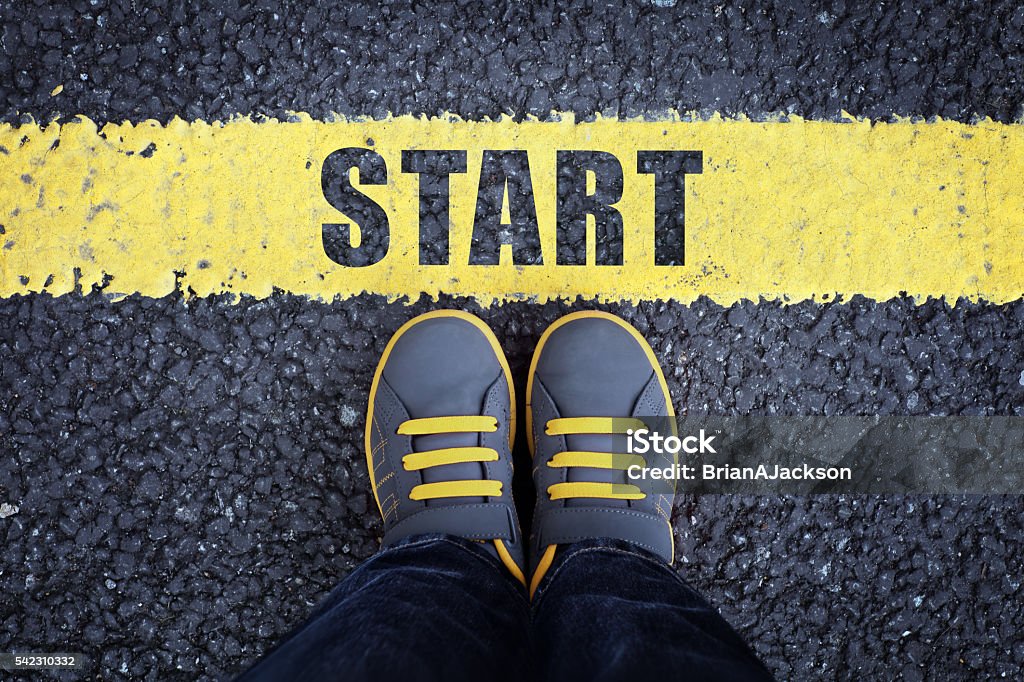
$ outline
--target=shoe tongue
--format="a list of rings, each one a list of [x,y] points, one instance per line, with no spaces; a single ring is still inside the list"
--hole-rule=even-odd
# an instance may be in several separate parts
[[[449,371],[444,375],[445,381],[443,387],[429,395],[419,395],[415,406],[410,400],[408,407],[411,418],[479,415],[489,388],[502,377],[501,373],[487,380],[481,380],[478,369],[471,380],[456,371]],[[483,463],[468,462],[426,468],[419,472],[424,483],[464,480],[480,480],[486,477]],[[480,433],[446,433],[417,436],[412,441],[414,451],[418,452],[446,448],[480,446]],[[427,506],[444,506],[454,504],[487,502],[485,497],[461,497],[425,500]]]
[[[473,415],[480,414],[481,399],[461,386],[450,386],[433,400],[422,404],[414,417],[439,417]],[[477,480],[483,478],[483,467],[480,463],[471,462],[457,464],[429,467],[420,471],[423,483],[431,483],[458,480]],[[445,448],[470,447],[479,445],[479,433],[445,433],[417,436],[413,438],[413,450],[420,452]],[[426,501],[427,506],[438,506],[462,501],[483,502],[484,498],[474,497],[472,498],[451,498],[430,500]]]
[[[458,447],[470,447],[478,445],[479,437],[478,433],[453,433],[449,434],[436,434],[416,436],[413,439],[413,448],[418,452],[445,448]]]
[[[458,480],[481,480],[484,476],[484,468],[481,463],[473,462],[451,464],[426,468],[420,471],[424,483],[429,483]],[[478,446],[480,436],[476,433],[454,433],[452,434],[436,434],[414,437],[413,442],[414,451],[419,452],[444,448]],[[461,497],[425,500],[427,506],[442,506],[454,503],[477,503],[486,502],[484,497]]]
[[[566,436],[567,450],[572,451],[615,452],[614,437],[610,435],[590,434],[579,434]],[[570,467],[567,472],[567,482],[576,482],[627,483],[625,472],[613,470],[581,467]],[[582,507],[593,506],[594,501],[589,499],[568,499],[565,506]],[[628,503],[623,500],[606,499],[600,501],[601,506],[616,506],[627,507]]]
[[[566,436],[567,450],[574,451],[614,452],[613,436],[602,434],[574,434]]]

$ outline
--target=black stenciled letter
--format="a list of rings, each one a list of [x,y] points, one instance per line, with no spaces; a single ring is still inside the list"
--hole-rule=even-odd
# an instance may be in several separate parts
[[[655,196],[654,207],[655,265],[685,265],[685,178],[687,174],[702,174],[702,151],[638,151],[637,156],[637,173],[654,174]]]
[[[512,258],[514,265],[543,264],[536,210],[528,157],[526,150],[508,150],[504,151],[484,150],[483,154],[469,262],[473,265],[495,265],[499,263],[501,244],[510,244],[512,248]],[[503,224],[501,220],[502,208],[507,187],[510,224]]]
[[[621,200],[623,191],[623,173],[619,161],[611,153],[596,151],[561,151],[557,151],[557,236],[556,263],[560,265],[586,265],[587,230],[587,214],[593,215],[595,222],[595,264],[600,265],[623,265],[623,221],[620,212],[610,206]],[[593,194],[587,195],[587,170],[595,173],[595,189]]]
[[[467,169],[467,153],[463,150],[402,150],[402,173],[419,173],[419,263],[423,265],[443,265],[449,262],[450,216],[450,174],[455,173],[465,173]]]
[[[323,162],[321,180],[323,195],[330,205],[344,214],[358,226],[360,237],[359,247],[353,247],[350,223],[322,223],[323,247],[328,258],[342,266],[359,267],[371,265],[383,259],[389,249],[390,229],[388,216],[381,206],[364,194],[355,189],[350,181],[349,174],[352,168],[358,168],[358,184],[363,185],[383,185],[387,183],[387,170],[385,160],[373,150],[361,148],[344,148],[332,152]]]

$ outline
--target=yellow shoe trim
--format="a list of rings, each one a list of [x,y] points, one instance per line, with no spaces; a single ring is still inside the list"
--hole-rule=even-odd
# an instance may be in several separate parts
[[[492,448],[480,447],[457,447],[453,448],[445,448],[408,454],[403,457],[403,466],[406,471],[415,471],[430,467],[457,463],[497,461],[499,457],[498,452]]]
[[[485,480],[460,480],[420,484],[413,487],[409,494],[410,499],[417,501],[433,499],[456,497],[500,497],[502,493],[502,485],[501,481]]]
[[[646,429],[647,427],[642,420],[631,418],[592,417],[569,417],[549,420],[546,425],[545,434],[550,436],[584,434],[625,434],[627,430],[633,430]]]
[[[567,482],[550,485],[547,490],[551,500],[556,500],[572,498],[589,498],[627,500],[638,500],[643,499],[647,496],[636,485],[595,482]]]
[[[521,569],[514,561],[505,545],[503,540],[499,539],[494,540],[496,549],[500,559],[510,573],[522,584],[526,587],[526,579]]]
[[[547,466],[552,468],[575,467],[586,467],[603,469],[626,470],[633,466],[646,467],[646,460],[639,455],[585,451],[566,451],[557,453],[548,461]]]
[[[553,561],[557,549],[557,545],[553,544],[546,548],[532,576],[529,592],[531,601],[537,588]]]
[[[401,423],[397,431],[398,435],[428,435],[448,433],[458,433],[481,432],[488,433],[496,431],[498,426],[496,417],[473,415],[471,416],[448,416],[411,419]]]

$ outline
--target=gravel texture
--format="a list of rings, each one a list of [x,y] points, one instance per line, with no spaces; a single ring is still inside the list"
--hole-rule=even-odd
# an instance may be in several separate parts
[[[0,527],[5,537],[1,647],[32,642],[102,652],[102,677],[224,676],[274,643],[357,563],[375,551],[380,528],[361,451],[362,418],[374,364],[391,332],[410,316],[440,306],[465,308],[482,316],[502,339],[521,390],[530,353],[545,326],[577,305],[515,303],[483,309],[466,300],[421,301],[411,306],[369,296],[325,305],[282,294],[264,301],[133,297],[113,303],[97,291],[87,296],[30,296],[1,300],[0,431],[11,434],[0,452],[1,500],[18,508]],[[1023,507],[1021,498],[834,497],[794,498],[709,496],[682,500],[676,511],[680,570],[720,606],[782,679],[879,678],[896,669],[907,679],[970,678],[1019,669],[1024,651],[1020,644]],[[1006,328],[1024,325],[1024,302],[1003,306],[895,301],[877,304],[858,299],[848,304],[748,304],[725,308],[709,302],[603,306],[625,316],[652,340],[677,401],[694,413],[1021,414],[1024,392],[1019,376],[1024,360]]]
[[[462,299],[389,303],[372,295],[326,304],[280,293],[265,301],[131,297],[114,303],[98,291],[53,299],[43,294],[0,301],[0,649],[82,650],[94,657],[87,676],[103,680],[224,678],[246,665],[298,622],[341,577],[375,550],[380,529],[360,446],[369,375],[391,332],[412,315],[444,304],[480,313],[502,339],[520,383],[533,345],[548,322],[589,302],[479,306]],[[497,8],[465,3],[316,6],[309,4],[73,1],[51,4],[0,1],[0,113],[6,121],[85,114],[98,121],[222,117],[307,111],[314,116],[452,112],[468,118],[562,111],[650,116],[671,108],[762,117],[777,112],[833,119],[841,110],[875,118],[903,115],[1013,120],[1021,116],[1024,11],[1018,3],[772,3],[565,3]],[[679,501],[676,524],[680,570],[734,622],[780,679],[1014,679],[1023,668],[1024,497],[706,497]],[[719,414],[1022,414],[1024,408],[1024,301],[1003,305],[895,300],[879,304],[857,298],[832,304],[611,304],[653,341],[679,406]]]
[[[458,114],[472,118],[505,114],[544,116],[553,110],[638,116],[669,109],[755,115],[764,112],[783,112],[814,117],[838,117],[842,110],[868,117],[936,115],[969,121],[975,114],[1005,121],[1021,117],[1024,85],[1024,7],[1015,1],[991,2],[713,2],[549,2],[499,4],[470,2],[415,3],[241,2],[75,0],[53,3],[5,0],[0,65],[1,99],[8,121],[23,113],[42,119],[83,113],[99,121],[227,117],[237,114],[286,115],[289,111],[381,117],[390,113]],[[49,94],[58,84],[65,89],[55,98]]]

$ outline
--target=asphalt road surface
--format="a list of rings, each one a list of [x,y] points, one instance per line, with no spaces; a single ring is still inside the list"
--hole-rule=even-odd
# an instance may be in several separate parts
[[[487,307],[459,299],[390,302],[370,294],[326,304],[279,292],[267,300],[136,296],[114,302],[99,289],[55,298],[40,293],[0,300],[0,648],[87,652],[92,679],[226,678],[257,657],[300,620],[349,570],[375,551],[381,527],[365,473],[361,431],[370,376],[388,337],[406,318],[443,304],[477,312],[502,339],[519,381],[542,328],[568,310],[598,307],[622,314],[652,341],[680,408],[716,414],[1024,415],[1024,299],[1008,304],[851,300],[828,303],[677,304],[509,303]],[[1017,3],[753,3],[626,2],[499,7],[470,3],[308,6],[304,3],[75,0],[49,5],[25,0],[0,2],[0,102],[6,122],[86,115],[98,122],[213,118],[306,111],[313,116],[457,113],[466,119],[572,111],[580,115],[656,116],[667,109],[759,117],[781,112],[828,120],[849,113],[884,120],[896,116],[1015,121],[1024,114],[1024,8]],[[1024,497],[903,496],[683,497],[674,511],[678,569],[733,622],[780,679],[1019,679],[1024,665]]]

